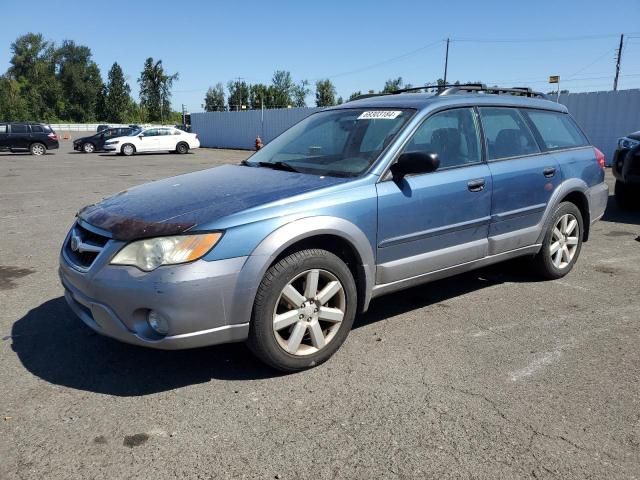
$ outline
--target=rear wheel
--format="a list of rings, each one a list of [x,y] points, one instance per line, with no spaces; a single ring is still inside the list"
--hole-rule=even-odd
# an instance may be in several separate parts
[[[577,206],[570,202],[562,202],[554,213],[551,223],[544,237],[541,250],[534,260],[539,271],[546,279],[558,279],[570,272],[578,257],[581,249],[583,238],[583,221],[581,213]]]
[[[30,147],[30,151],[32,155],[38,155],[36,156],[44,155],[46,152],[46,148],[44,144],[40,143],[32,143]]]
[[[127,143],[129,144],[124,144],[121,148],[121,153],[126,156],[130,156],[134,155],[136,151],[135,147],[131,144]]]
[[[87,142],[83,144],[82,147],[83,152],[88,153],[92,153],[95,151],[95,147],[93,143]]]
[[[179,154],[185,154],[188,152],[189,148],[188,144],[187,144],[184,142],[180,142],[176,147],[176,152]]]
[[[250,348],[258,358],[278,370],[292,372],[303,370],[321,364],[332,356],[346,339],[355,318],[357,299],[355,282],[349,268],[340,258],[325,250],[311,249],[291,254],[270,268],[265,275],[258,289],[253,309],[248,342]]]

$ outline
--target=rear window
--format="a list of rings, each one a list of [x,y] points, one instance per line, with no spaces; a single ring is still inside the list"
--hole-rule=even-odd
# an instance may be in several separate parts
[[[512,108],[481,108],[480,112],[487,144],[488,156],[488,160],[493,160],[503,158],[515,157],[532,154],[539,153],[540,150],[524,120],[517,110]]]
[[[17,134],[27,133],[27,125],[21,124],[13,124],[11,127],[11,132]]]
[[[31,129],[32,133],[43,133],[44,131],[43,127],[39,125],[31,125]]]
[[[538,132],[546,150],[553,150],[578,147],[588,145],[587,139],[578,128],[571,117],[567,114],[557,112],[527,110],[523,111],[530,120]]]

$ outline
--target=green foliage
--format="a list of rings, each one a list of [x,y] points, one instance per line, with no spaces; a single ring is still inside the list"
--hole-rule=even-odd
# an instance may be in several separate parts
[[[130,91],[130,86],[126,83],[123,71],[117,62],[114,62],[108,74],[108,82],[106,88],[105,108],[104,112],[106,115],[105,119],[109,122],[114,123],[126,123],[129,118],[129,107],[131,102]]]
[[[273,108],[273,91],[272,87],[266,85],[261,83],[251,85],[249,95],[249,102],[250,108],[254,109],[269,108]]]
[[[362,92],[360,91],[356,91],[351,94],[348,100],[349,101],[351,101],[362,95]]]
[[[316,99],[316,107],[323,107],[332,106],[336,104],[336,89],[332,82],[328,79],[323,80],[316,81],[316,91],[315,95]]]
[[[225,103],[224,88],[222,83],[218,83],[214,86],[209,88],[206,94],[205,99],[204,109],[208,112],[217,111],[224,111],[225,107]]]
[[[242,110],[242,106],[248,109],[249,101],[249,87],[245,81],[238,80],[234,81],[229,81],[227,84],[227,88],[229,92],[228,101],[229,110],[237,111]]]
[[[294,85],[292,90],[292,94],[293,106],[298,107],[306,107],[306,98],[311,92],[310,88],[308,88],[309,84],[308,80],[302,80],[298,85]]]
[[[342,105],[344,102],[343,97],[341,96],[339,96],[336,101],[337,106],[338,105]]]
[[[390,79],[386,81],[383,89],[380,93],[391,93],[402,88],[403,86],[403,82],[402,77],[399,77],[395,79]]]
[[[12,79],[6,75],[1,77],[0,78],[0,120],[28,120],[29,118],[28,110],[26,102],[21,93],[21,86],[16,80]]]
[[[94,121],[96,117],[96,101],[98,93],[102,88],[102,80],[98,66],[91,58],[91,50],[85,46],[77,45],[72,41],[65,40],[60,48],[55,51],[56,66],[58,71],[57,76],[65,103],[60,116],[75,122],[82,123]]]
[[[293,104],[292,93],[293,93],[294,85],[290,72],[279,70],[274,73],[272,80],[273,107],[278,108],[285,108]]]
[[[155,61],[151,56],[145,61],[143,69],[138,80],[140,87],[140,105],[146,110],[146,121],[164,123],[165,119],[172,114],[170,102],[172,85],[179,77],[178,73],[171,75],[166,73],[162,64],[162,60]]]

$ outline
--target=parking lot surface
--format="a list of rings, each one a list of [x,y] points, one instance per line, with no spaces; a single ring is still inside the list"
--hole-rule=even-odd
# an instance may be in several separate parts
[[[573,273],[558,281],[539,281],[522,261],[499,265],[374,300],[368,313],[359,318],[345,344],[327,364],[296,375],[281,375],[256,362],[243,344],[171,352],[142,349],[96,335],[76,318],[65,304],[57,276],[58,249],[79,208],[132,185],[243,159],[249,152],[201,149],[185,156],[156,154],[126,157],[72,153],[69,142],[45,157],[0,153],[0,479],[229,478],[299,479],[350,478],[640,478],[640,212],[618,212],[612,197],[604,220],[596,224]]]

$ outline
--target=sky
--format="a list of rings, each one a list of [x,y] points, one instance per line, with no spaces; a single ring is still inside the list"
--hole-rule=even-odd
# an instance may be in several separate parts
[[[382,90],[385,80],[401,76],[405,83],[416,85],[434,82],[443,76],[446,38],[450,38],[448,80],[476,81],[503,86],[529,86],[546,92],[556,88],[547,84],[549,75],[560,75],[561,87],[574,92],[612,89],[616,53],[622,32],[625,37],[618,88],[640,88],[640,0],[578,1],[484,2],[460,0],[453,2],[415,1],[391,2],[351,0],[313,2],[297,1],[154,1],[142,0],[130,1],[29,0],[29,10],[39,15],[24,14],[25,2],[6,2],[0,12],[0,74],[9,67],[11,43],[20,35],[30,32],[41,32],[47,40],[60,44],[65,38],[90,47],[104,78],[114,61],[121,65],[135,98],[138,92],[137,79],[147,56],[162,60],[168,73],[180,73],[173,89],[172,106],[177,111],[183,103],[189,111],[201,111],[207,87],[240,77],[249,83],[270,83],[274,70],[289,70],[295,82],[305,79],[313,83],[328,77],[336,87],[338,95],[347,98],[354,91]],[[309,106],[314,105],[313,93],[306,99]]]

